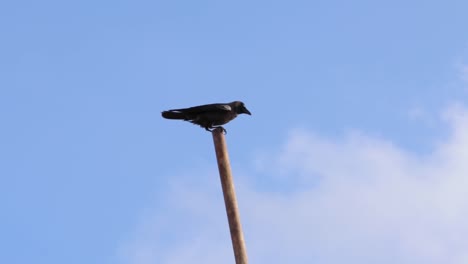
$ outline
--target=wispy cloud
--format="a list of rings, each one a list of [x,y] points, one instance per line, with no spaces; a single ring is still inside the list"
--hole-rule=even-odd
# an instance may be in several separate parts
[[[416,154],[403,149],[388,140],[374,138],[361,133],[354,133],[339,139],[323,138],[309,131],[293,131],[278,150],[266,158],[270,165],[264,169],[278,177],[285,177],[297,187],[287,192],[270,192],[257,190],[249,179],[266,172],[252,171],[242,175],[236,174],[238,194],[249,254],[252,263],[401,263],[440,263],[461,264],[468,263],[468,197],[468,110],[459,105],[449,108],[444,115],[452,133],[444,142],[435,143],[432,153]],[[166,206],[149,211],[131,243],[125,245],[128,264],[167,263],[234,263],[220,188],[215,171],[207,173],[203,173],[195,180],[183,177],[168,190]]]

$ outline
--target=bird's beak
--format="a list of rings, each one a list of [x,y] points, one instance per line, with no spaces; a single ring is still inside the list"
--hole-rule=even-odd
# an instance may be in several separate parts
[[[242,112],[243,113],[250,115],[251,115],[251,113],[247,108],[243,107]]]

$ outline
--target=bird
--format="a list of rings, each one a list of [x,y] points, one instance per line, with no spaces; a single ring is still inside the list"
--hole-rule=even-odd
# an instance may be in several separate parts
[[[246,114],[251,115],[251,113],[245,106],[243,102],[239,101],[235,101],[228,103],[216,103],[178,109],[173,109],[162,112],[162,117],[168,119],[182,120],[190,122],[201,127],[210,132],[211,132],[217,128],[221,128],[224,134],[227,132],[222,125],[226,124],[238,116],[238,114]]]

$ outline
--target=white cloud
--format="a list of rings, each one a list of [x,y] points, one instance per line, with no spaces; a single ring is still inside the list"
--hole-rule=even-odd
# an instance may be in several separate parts
[[[252,263],[360,263],[388,263],[463,264],[468,263],[468,136],[468,111],[461,106],[454,106],[445,112],[444,116],[452,132],[449,138],[436,144],[433,151],[424,155],[412,153],[397,146],[389,140],[372,138],[361,133],[353,133],[341,139],[330,139],[321,137],[307,131],[293,131],[276,154],[271,154],[265,162],[272,165],[263,172],[248,172],[244,175],[236,174],[237,189],[249,256]],[[219,182],[215,170],[209,173],[200,173],[200,177],[183,177],[168,191],[166,205],[148,213],[147,222],[141,224],[132,243],[125,246],[128,264],[160,263],[164,264],[193,263],[234,263]],[[268,172],[284,177],[296,187],[287,192],[267,192],[256,189],[249,179]]]

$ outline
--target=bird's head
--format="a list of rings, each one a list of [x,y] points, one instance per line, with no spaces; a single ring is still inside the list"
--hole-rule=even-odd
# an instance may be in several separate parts
[[[241,114],[244,113],[250,115],[251,115],[251,113],[245,106],[243,102],[239,101],[235,101],[231,103],[231,104],[235,110],[237,114]]]

